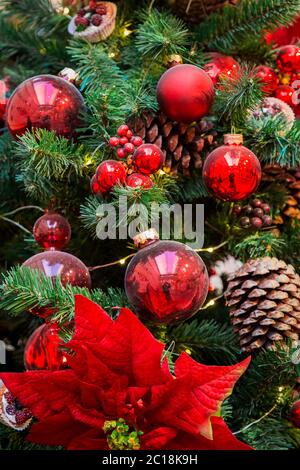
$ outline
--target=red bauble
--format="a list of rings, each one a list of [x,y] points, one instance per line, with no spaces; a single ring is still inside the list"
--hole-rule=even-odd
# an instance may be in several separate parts
[[[33,234],[35,239],[37,243],[45,249],[55,249],[59,250],[63,248],[70,240],[71,236],[71,228],[69,223],[64,217],[59,214],[55,213],[47,213],[40,217],[35,223],[33,229]]]
[[[190,123],[198,120],[209,113],[214,99],[214,87],[211,79],[207,73],[198,67],[188,64],[181,64],[173,67],[166,71],[159,80],[157,87],[157,100],[162,110],[171,120],[179,122]]]
[[[140,187],[147,189],[151,188],[153,185],[153,183],[150,177],[146,175],[138,173],[133,173],[127,177],[126,182],[127,186],[135,188]]]
[[[22,266],[38,270],[55,282],[56,277],[59,277],[63,286],[64,286],[68,283],[74,286],[91,288],[91,278],[87,267],[77,258],[69,253],[58,251],[46,251],[41,253],[40,253],[33,256],[24,262]]]
[[[20,84],[16,89],[8,102],[6,119],[8,129],[14,137],[22,136],[27,130],[31,130],[35,128],[41,128],[53,131],[58,135],[68,138],[75,137],[76,129],[81,125],[81,119],[80,115],[85,111],[84,101],[82,96],[75,86],[63,79],[52,75],[41,75],[29,79]]]
[[[222,76],[226,76],[234,78],[237,78],[240,72],[240,67],[238,63],[230,56],[223,55],[223,54],[213,52],[209,54],[210,61],[204,65],[204,69],[209,76],[212,80],[214,85],[216,85]]]
[[[288,85],[281,85],[277,87],[274,92],[274,97],[281,100],[286,103],[290,106],[292,107],[296,106],[293,103],[293,95],[295,91],[296,90],[292,87]]]
[[[289,419],[295,427],[300,429],[300,399],[298,399],[292,406],[290,414]]]
[[[52,324],[44,324],[35,330],[28,340],[25,347],[24,354],[24,362],[26,370],[50,370],[54,371],[64,369],[67,367],[67,358],[64,354],[62,348],[63,343],[58,334],[58,327]]]
[[[115,185],[119,183],[123,185],[126,179],[126,171],[122,163],[118,162],[114,160],[106,160],[100,164],[97,168],[95,177],[97,182],[99,186],[99,192],[104,194],[110,191]]]
[[[299,72],[300,70],[300,48],[294,45],[289,45],[281,47],[278,51],[277,56],[277,65],[282,73],[286,73]]]
[[[242,145],[242,136],[237,134],[229,134],[224,136],[224,145],[216,149],[206,158],[203,168],[203,179],[208,189],[216,198],[228,201],[236,201],[244,199],[251,195],[257,188],[261,179],[261,168],[260,163],[255,154]]]
[[[163,164],[165,158],[163,153],[159,147],[153,144],[143,144],[137,148],[133,156],[133,163],[135,168],[137,172],[148,175],[152,174],[159,170]]]
[[[205,265],[200,257],[189,247],[181,243],[173,241],[155,241],[140,250],[131,261],[127,268],[125,276],[125,287],[127,296],[135,311],[142,318],[159,323],[171,323],[189,318],[198,312],[207,296],[209,283],[209,278]]]
[[[264,84],[262,88],[262,91],[267,94],[271,94],[276,88],[278,84],[279,80],[274,70],[271,68],[267,66],[262,65],[255,68],[255,76]]]
[[[97,194],[101,194],[101,189],[99,183],[97,181],[96,175],[95,175],[91,178],[91,182],[90,183],[92,192],[97,195]]]
[[[0,80],[0,121],[3,121],[5,117],[8,100],[7,95],[7,86],[4,80]]]

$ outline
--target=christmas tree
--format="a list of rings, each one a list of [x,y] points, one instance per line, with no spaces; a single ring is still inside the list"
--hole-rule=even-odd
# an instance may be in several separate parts
[[[0,449],[159,450],[214,450],[231,449],[284,450],[300,448],[300,342],[300,92],[300,0],[179,1],[175,0],[105,2],[93,0],[0,0],[0,227],[1,231],[0,356]]]

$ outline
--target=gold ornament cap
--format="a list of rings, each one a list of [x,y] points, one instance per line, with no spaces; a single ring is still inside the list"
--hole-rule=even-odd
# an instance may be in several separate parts
[[[79,73],[72,69],[67,67],[64,68],[64,69],[59,72],[58,76],[61,78],[62,78],[72,84],[77,85],[79,82]]]
[[[235,145],[233,144],[239,145],[243,144],[243,135],[241,134],[225,134],[224,137],[224,144],[227,145]]]
[[[140,249],[154,242],[159,240],[159,236],[157,232],[154,228],[151,228],[147,230],[143,232],[142,232],[135,236],[133,238],[135,246]]]

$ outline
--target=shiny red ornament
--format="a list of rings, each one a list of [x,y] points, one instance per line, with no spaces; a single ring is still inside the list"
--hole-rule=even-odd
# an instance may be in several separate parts
[[[282,73],[286,73],[299,72],[300,70],[300,48],[295,45],[288,45],[280,48],[277,53],[277,58],[276,62],[279,69]]]
[[[24,352],[24,362],[26,370],[49,370],[54,371],[64,369],[67,367],[67,358],[62,349],[63,341],[59,338],[58,331],[58,327],[52,324],[43,324],[33,332],[26,344]]]
[[[224,136],[224,145],[217,148],[209,154],[204,163],[203,170],[203,179],[207,188],[216,198],[227,201],[236,201],[244,199],[251,195],[257,188],[261,179],[261,166],[259,161],[255,154],[242,145],[243,140],[241,135],[237,134],[228,134]]]
[[[34,225],[33,230],[33,234],[35,239],[37,243],[45,249],[55,249],[60,250],[67,245],[70,240],[71,236],[71,228],[69,223],[62,215],[55,213],[46,213],[37,220]]]
[[[5,82],[5,80],[0,80],[0,123],[2,120],[3,122],[5,117],[8,100],[7,95],[7,90],[8,92],[7,86]]]
[[[123,185],[126,179],[126,171],[122,163],[118,162],[114,160],[106,160],[99,165],[96,170],[96,180],[99,186],[99,193],[105,194],[110,191],[113,187],[119,183]]]
[[[63,286],[64,286],[68,283],[74,286],[91,288],[91,280],[89,271],[83,262],[76,257],[68,253],[60,251],[46,251],[41,253],[40,253],[33,256],[24,262],[22,266],[38,270],[44,274],[45,276],[51,278],[55,282],[56,277],[59,277]]]
[[[164,162],[165,158],[163,153],[159,147],[153,144],[143,144],[137,148],[133,156],[133,163],[135,168],[137,172],[148,175],[152,174],[159,170],[162,166]]]
[[[289,419],[295,427],[300,429],[300,399],[298,399],[292,406],[290,414]]]
[[[46,129],[66,138],[70,138],[75,137],[77,128],[82,124],[81,120],[81,116],[85,110],[85,104],[82,96],[75,86],[63,79],[52,75],[41,75],[29,79],[20,84],[16,89],[10,98],[8,103],[6,120],[9,131],[15,137],[21,136],[28,130],[39,128]]]
[[[190,123],[198,120],[209,113],[214,99],[214,88],[212,80],[206,72],[198,67],[188,64],[181,64],[173,67],[166,71],[161,77],[157,86],[157,100],[162,110],[171,120],[179,122]]]
[[[101,188],[98,182],[97,181],[96,175],[94,175],[91,179],[90,185],[91,187],[92,192],[97,195],[97,194],[101,194]]]
[[[240,71],[240,67],[238,63],[230,56],[228,56],[218,53],[211,52],[213,53],[209,53],[209,57],[210,61],[205,64],[204,68],[205,72],[209,75],[212,80],[214,85],[218,83],[220,78],[227,76],[227,77],[236,78],[239,76]]]
[[[205,265],[200,257],[189,247],[181,243],[173,241],[162,241],[156,240],[141,249],[133,258],[127,268],[125,276],[125,288],[128,299],[134,310],[141,318],[159,323],[171,323],[188,319],[198,312],[207,296],[209,284],[209,278]]]
[[[292,87],[288,85],[281,85],[277,87],[274,92],[274,97],[281,100],[293,108],[295,106],[293,103],[293,95],[295,91],[296,90]]]
[[[126,182],[127,186],[135,188],[140,187],[147,189],[151,188],[153,185],[153,183],[150,177],[146,175],[138,173],[133,173],[127,177]]]
[[[278,84],[279,80],[275,71],[271,68],[267,66],[262,65],[257,67],[256,67],[254,71],[256,77],[263,83],[262,90],[263,92],[267,94],[271,94],[276,88]]]

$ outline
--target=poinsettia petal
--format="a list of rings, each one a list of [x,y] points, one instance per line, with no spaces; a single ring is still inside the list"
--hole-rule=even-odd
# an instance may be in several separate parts
[[[27,438],[30,441],[41,445],[62,446],[67,448],[69,444],[74,438],[79,436],[87,431],[88,427],[81,423],[75,421],[67,410],[64,410],[57,414],[46,418],[39,422],[33,425]]]
[[[108,444],[106,438],[100,438],[95,429],[90,430],[84,434],[79,435],[79,436],[74,438],[69,444],[67,448],[69,450],[109,450]]]
[[[172,378],[171,374],[167,372],[166,368],[161,366],[161,361],[164,345],[154,338],[150,332],[129,309],[122,309],[119,316],[110,329],[108,333],[93,349],[94,353],[115,373],[128,376],[129,385],[145,386],[157,383],[164,383]]]
[[[57,412],[63,411],[67,406],[68,402],[73,401],[76,395],[78,382],[72,370],[71,369],[60,371],[34,371],[22,373],[5,373],[1,374],[1,378],[6,386],[10,391],[19,401],[22,405],[28,407],[36,418],[41,420]]]
[[[207,438],[212,439],[212,432],[209,418],[213,415],[217,413],[220,408],[222,401],[229,396],[232,391],[234,385],[238,379],[247,368],[251,359],[250,357],[239,363],[231,366],[209,366],[200,364],[189,357],[186,353],[182,353],[175,363],[175,371],[176,377],[185,377],[190,381],[190,385],[193,390],[193,401],[195,409],[186,410],[185,413],[186,418],[197,409],[196,402],[197,400],[202,411],[203,417],[200,429],[201,434]]]
[[[141,450],[153,450],[162,449],[169,442],[176,437],[177,433],[175,429],[167,427],[159,427],[154,430],[146,434],[142,435],[141,440]]]

